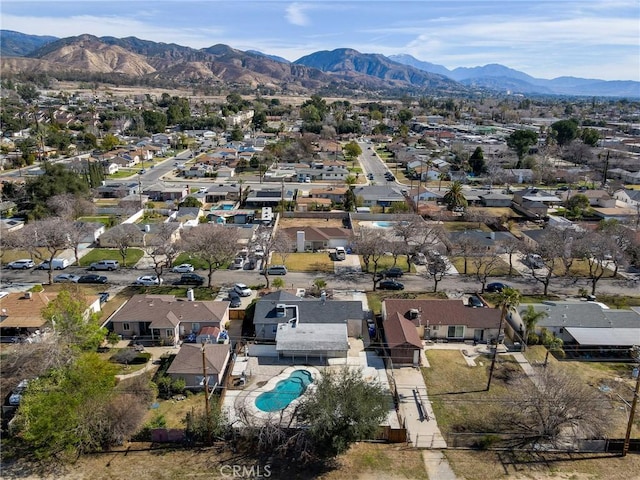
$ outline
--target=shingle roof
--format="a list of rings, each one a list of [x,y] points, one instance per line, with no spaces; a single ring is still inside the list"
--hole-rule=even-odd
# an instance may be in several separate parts
[[[178,353],[167,370],[167,374],[198,374],[202,375],[203,371],[202,352],[202,345],[190,344],[185,343],[181,347]],[[230,352],[228,344],[205,344],[205,362],[207,374],[221,374],[225,366]]]
[[[387,345],[392,348],[407,345],[411,345],[422,349],[422,343],[414,324],[409,320],[405,319],[401,314],[397,313],[384,320],[384,329]]]
[[[533,304],[535,311],[544,311],[548,316],[537,321],[537,327],[560,327],[609,328],[637,328],[640,342],[640,314],[632,310],[620,310],[604,309],[599,305],[595,303],[585,302],[578,303],[568,302],[545,302],[544,304]],[[522,304],[519,309],[521,311],[523,306]]]
[[[281,291],[266,295],[256,303],[254,318],[254,325],[263,324],[274,324],[283,323],[295,317],[294,308],[287,309],[285,317],[277,317],[276,312],[276,304],[297,305],[299,318],[299,322],[305,324],[311,323],[322,324],[346,324],[349,319],[355,319],[360,320],[364,318],[364,314],[361,302],[357,301],[320,300],[302,299],[286,292]]]
[[[112,317],[111,322],[118,322],[143,321],[166,324],[173,327],[182,320],[189,321],[222,321],[227,311],[230,302],[206,301],[195,301],[191,302],[184,299],[178,299],[173,295],[135,295]]]
[[[408,319],[408,311],[415,308],[421,312],[419,318],[409,320],[415,325],[464,325],[470,328],[499,328],[501,313],[499,309],[481,308],[472,308],[465,306],[462,300],[420,300],[388,299],[383,302],[383,308],[386,314],[386,318],[390,318],[397,313]]]

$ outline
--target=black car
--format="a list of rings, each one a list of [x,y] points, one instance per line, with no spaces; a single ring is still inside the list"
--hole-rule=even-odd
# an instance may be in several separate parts
[[[487,284],[486,291],[490,293],[501,292],[502,292],[502,290],[510,287],[506,284],[498,282]]]
[[[379,283],[378,287],[379,289],[390,290],[403,290],[405,286],[401,283],[395,280],[383,280]]]
[[[391,267],[381,272],[384,277],[389,278],[397,278],[402,277],[404,272],[403,271],[400,267]]]
[[[77,282],[78,283],[86,283],[101,284],[105,284],[108,282],[108,278],[105,276],[100,275],[96,274],[88,274],[80,276],[80,277]]]
[[[485,306],[481,299],[474,295],[469,297],[468,301],[468,305],[469,307],[478,308],[482,308]]]
[[[187,274],[182,274],[179,280],[173,282],[173,285],[191,285],[202,286],[205,280],[204,277],[194,273],[185,273]]]
[[[241,298],[237,293],[233,292],[229,292],[227,300],[230,302],[230,308],[236,308],[241,306]]]

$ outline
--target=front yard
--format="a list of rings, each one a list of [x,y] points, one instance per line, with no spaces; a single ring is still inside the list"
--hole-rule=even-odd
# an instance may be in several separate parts
[[[88,267],[91,263],[103,260],[118,260],[122,267],[132,267],[141,259],[144,254],[143,250],[136,248],[131,248],[127,249],[126,258],[125,262],[122,261],[122,257],[120,253],[117,249],[99,248],[94,248],[80,259],[80,266]]]
[[[334,271],[334,263],[331,259],[328,252],[319,252],[317,253],[293,253],[286,256],[286,260],[283,261],[282,256],[276,253],[272,254],[271,265],[285,264],[288,270],[299,272],[321,272],[330,273]]]

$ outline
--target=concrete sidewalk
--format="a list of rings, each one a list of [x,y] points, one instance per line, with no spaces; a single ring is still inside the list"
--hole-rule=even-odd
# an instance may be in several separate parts
[[[447,448],[446,443],[439,429],[427,391],[421,371],[413,367],[394,368],[392,373],[399,399],[399,409],[401,417],[408,432],[412,445],[419,448]]]

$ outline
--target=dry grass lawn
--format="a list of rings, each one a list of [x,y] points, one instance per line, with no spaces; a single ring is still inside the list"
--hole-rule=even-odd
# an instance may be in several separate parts
[[[293,253],[286,256],[286,261],[283,262],[282,258],[279,254],[275,253],[272,256],[271,265],[285,264],[288,270],[299,272],[334,272],[334,263],[327,252],[320,252],[318,253]]]
[[[333,465],[323,469],[296,468],[294,464],[278,467],[274,465],[269,468],[270,476],[266,475],[265,462],[240,454],[209,448],[177,449],[167,448],[149,451],[149,444],[132,444],[116,451],[82,457],[73,465],[57,468],[52,472],[35,471],[21,465],[14,465],[11,472],[3,468],[3,478],[20,478],[24,480],[117,480],[121,479],[152,480],[181,480],[186,478],[205,479],[216,479],[231,478],[230,467],[237,465],[261,469],[262,475],[246,475],[238,478],[266,478],[296,480],[428,480],[421,452],[404,446],[379,444],[360,443],[354,445],[347,453],[337,458]]]
[[[640,455],[632,454],[625,457],[613,456],[605,454],[514,454],[507,452],[487,452],[456,450],[447,450],[445,454],[454,471],[461,479],[470,480],[504,479],[521,480],[640,480]]]

